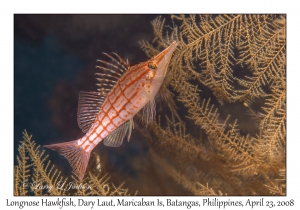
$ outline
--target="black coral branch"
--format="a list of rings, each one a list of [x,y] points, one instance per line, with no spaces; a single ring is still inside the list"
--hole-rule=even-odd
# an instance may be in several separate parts
[[[155,37],[152,44],[145,42],[141,42],[142,47],[149,56],[154,54],[153,48],[158,49],[164,48],[175,39],[180,43],[172,58],[167,76],[169,88],[174,92],[174,98],[180,109],[172,110],[172,117],[166,116],[167,125],[152,123],[150,127],[157,137],[159,150],[168,151],[163,153],[172,156],[180,165],[175,167],[180,171],[190,164],[198,170],[198,182],[203,194],[217,194],[212,189],[217,189],[230,195],[241,194],[245,195],[250,194],[285,194],[284,183],[285,178],[280,178],[281,171],[285,169],[286,121],[286,30],[285,15],[249,15],[238,14],[234,15],[172,15],[167,21],[159,17],[152,22]],[[231,119],[230,115],[237,116],[236,110],[219,106],[226,104],[229,108],[228,101],[248,111],[239,112],[239,120]],[[242,122],[257,131],[247,133],[248,127],[241,127],[238,123],[242,118],[249,122]],[[212,95],[208,93],[202,93],[201,87],[205,87]],[[184,135],[178,135],[179,128],[176,124],[184,131]],[[182,151],[173,148],[172,144],[176,144]],[[174,180],[179,180],[179,176],[174,172]],[[211,188],[205,187],[205,183],[209,183]],[[202,138],[197,137],[200,131]],[[187,185],[188,181],[184,182],[179,181]],[[199,163],[209,165],[204,166]],[[185,124],[187,120],[189,125]]]
[[[110,184],[108,175],[103,175],[99,177],[89,172],[88,176],[84,178],[83,182],[79,182],[73,175],[72,179],[64,178],[61,171],[53,164],[48,160],[48,156],[44,150],[32,140],[32,136],[28,135],[27,131],[23,131],[23,140],[18,148],[19,154],[17,158],[18,162],[14,169],[14,195],[85,195],[83,196],[92,195],[129,195],[126,189],[122,188],[123,184],[117,187],[111,183]],[[79,186],[74,189],[70,188],[71,184],[73,186]]]

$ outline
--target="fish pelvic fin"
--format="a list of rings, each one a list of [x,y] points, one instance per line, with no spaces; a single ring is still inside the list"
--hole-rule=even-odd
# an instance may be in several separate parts
[[[75,175],[79,178],[81,182],[83,178],[90,158],[91,151],[85,151],[82,147],[78,145],[78,140],[74,140],[72,141],[48,145],[44,145],[43,147],[56,151],[62,155],[67,159],[71,166]]]

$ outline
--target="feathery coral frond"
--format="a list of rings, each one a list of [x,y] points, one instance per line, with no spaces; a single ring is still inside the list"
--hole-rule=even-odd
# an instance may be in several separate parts
[[[128,195],[127,189],[123,189],[122,185],[115,187],[112,183],[108,183],[109,177],[105,175],[99,178],[91,173],[90,172],[88,177],[83,180],[83,182],[79,182],[74,176],[72,180],[63,177],[61,171],[56,168],[48,159],[48,156],[44,150],[32,140],[32,136],[28,135],[26,129],[23,133],[24,140],[20,143],[19,149],[18,164],[15,168],[14,175],[15,179],[14,195],[85,195]],[[84,186],[72,190],[71,186]]]
[[[276,185],[278,170],[285,169],[286,124],[286,26],[285,15],[253,15],[241,14],[223,15],[171,15],[167,21],[159,16],[152,23],[155,37],[152,44],[144,42],[139,42],[148,55],[154,54],[155,50],[163,48],[174,40],[179,41],[178,50],[175,51],[169,66],[168,79],[168,84],[175,97],[176,105],[181,109],[171,110],[172,116],[166,115],[164,119],[160,118],[165,124],[153,122],[149,126],[155,137],[145,138],[151,142],[157,140],[159,149],[155,152],[167,151],[164,155],[169,154],[177,163],[175,168],[180,171],[186,168],[187,163],[196,169],[199,174],[197,183],[208,183],[213,189],[217,189],[230,195],[260,195],[272,193],[285,195],[285,189]],[[186,185],[189,181],[180,181],[179,174],[174,172],[174,180]],[[208,194],[215,194],[210,188],[199,185]],[[230,107],[239,107],[248,111],[236,110]],[[199,131],[203,134],[201,140],[197,138]],[[254,129],[250,134],[246,131],[250,129]],[[238,120],[231,118],[238,116]],[[165,24],[171,22],[172,26]],[[195,189],[190,188],[194,194]],[[247,114],[251,113],[252,119]]]

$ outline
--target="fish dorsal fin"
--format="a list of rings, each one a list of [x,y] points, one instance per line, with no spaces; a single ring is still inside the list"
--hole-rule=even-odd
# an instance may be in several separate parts
[[[101,62],[102,66],[95,66],[103,71],[95,74],[101,76],[96,79],[100,82],[96,85],[99,86],[98,92],[85,92],[83,91],[79,93],[79,97],[77,118],[78,124],[81,130],[85,133],[88,131],[93,124],[96,117],[107,94],[113,87],[126,70],[130,68],[129,62],[122,59],[118,54],[114,53],[110,55],[106,53],[102,53],[112,60],[109,62],[102,60],[97,60],[97,62]]]
[[[80,91],[79,94],[78,108],[77,117],[78,124],[82,132],[86,133],[90,128],[94,122],[94,121],[96,117],[105,98],[106,97],[102,95],[98,92],[88,92]]]
[[[121,145],[126,134],[128,131],[128,138],[127,140],[129,141],[131,134],[131,130],[132,130],[134,126],[132,118],[121,125],[113,131],[107,136],[104,138],[103,142],[105,146],[113,147],[117,147],[121,146]]]
[[[102,94],[107,94],[117,82],[122,75],[123,75],[125,71],[127,71],[130,67],[128,60],[124,61],[118,54],[114,53],[110,55],[106,53],[102,53],[105,55],[112,60],[109,62],[102,60],[98,60],[96,61],[102,64],[98,66],[95,67],[102,70],[101,74],[100,72],[95,74],[100,76],[100,77],[96,79],[100,82],[96,85],[100,87],[99,88],[98,91]]]

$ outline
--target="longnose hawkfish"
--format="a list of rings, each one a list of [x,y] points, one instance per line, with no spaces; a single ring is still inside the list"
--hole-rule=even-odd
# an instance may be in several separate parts
[[[104,145],[112,147],[119,147],[122,143],[126,133],[128,142],[133,128],[133,118],[143,107],[148,121],[152,120],[155,113],[155,105],[154,98],[160,88],[166,74],[171,57],[179,42],[174,41],[171,45],[157,55],[145,62],[130,67],[128,60],[124,61],[120,56],[115,53],[111,55],[104,53],[107,56],[114,62],[112,63],[101,60],[96,60],[106,66],[95,66],[107,73],[95,73],[101,77],[97,79],[99,88],[97,92],[80,92],[79,96],[77,120],[79,126],[85,135],[77,140],[61,143],[46,145],[44,147],[57,151],[69,161],[75,175],[81,180],[83,179],[90,157],[91,152],[97,144],[103,141]]]

